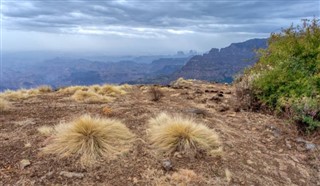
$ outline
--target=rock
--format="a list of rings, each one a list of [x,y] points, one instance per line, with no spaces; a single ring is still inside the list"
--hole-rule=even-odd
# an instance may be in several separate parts
[[[298,137],[297,139],[296,137],[296,142],[299,143],[304,144],[305,151],[306,150],[307,150],[311,151],[315,149],[316,147],[316,145],[310,142],[305,140],[300,137]]]
[[[84,176],[84,174],[82,173],[70,172],[66,171],[62,171],[61,170],[60,175],[63,176],[70,178],[83,178]]]
[[[162,162],[162,166],[164,170],[169,171],[173,169],[173,166],[171,161],[169,160],[165,160]]]
[[[23,169],[26,167],[27,167],[32,164],[31,163],[28,159],[24,159],[20,161],[20,168]]]
[[[223,93],[219,92],[218,94],[217,92],[217,96],[222,97],[224,96]]]
[[[203,94],[203,91],[199,89],[198,89],[194,92],[197,94]]]
[[[276,138],[280,137],[281,132],[279,128],[278,130],[278,128],[271,125],[267,125],[266,128],[267,129],[271,131],[275,137],[278,137]]]
[[[316,145],[312,143],[306,143],[305,146],[306,150],[310,150],[310,151],[315,149],[316,147]]]
[[[229,108],[227,105],[221,105],[220,108],[219,106],[217,110],[220,112],[224,112],[230,109]]]
[[[209,99],[212,100],[216,102],[220,102],[221,100],[221,98],[217,96],[213,96],[213,97]]]

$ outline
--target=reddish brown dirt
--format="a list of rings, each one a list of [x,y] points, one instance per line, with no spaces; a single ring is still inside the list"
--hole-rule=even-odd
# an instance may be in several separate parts
[[[172,184],[170,176],[180,169],[192,170],[199,178],[191,181],[188,185],[320,185],[319,138],[298,135],[296,128],[285,120],[278,119],[273,116],[243,111],[235,112],[234,103],[233,87],[227,85],[203,83],[195,83],[192,87],[181,89],[163,88],[164,96],[159,102],[151,101],[147,86],[135,87],[129,94],[125,95],[110,103],[102,104],[97,103],[93,104],[79,103],[69,99],[70,95],[63,95],[56,92],[44,94],[25,100],[13,102],[14,107],[9,111],[0,113],[0,185],[157,185],[167,185]],[[75,158],[59,159],[53,155],[41,155],[41,148],[46,144],[46,138],[38,133],[37,128],[44,125],[52,126],[62,121],[69,121],[85,113],[106,117],[114,117],[122,120],[138,138],[131,150],[126,154],[109,162],[99,162],[94,168],[82,168]],[[223,143],[224,154],[221,159],[204,155],[195,157],[172,157],[173,171],[165,172],[161,166],[162,158],[156,156],[148,144],[146,137],[146,123],[149,118],[161,112],[161,111],[191,115],[197,120],[206,124],[217,131]],[[318,147],[312,150],[306,150],[303,144],[296,141],[298,137],[308,140]],[[70,178],[60,175],[61,171],[84,173],[82,178],[74,177]],[[19,162],[23,159],[29,159],[31,164],[23,169],[19,168]],[[106,106],[112,109],[112,114],[104,115],[102,110]],[[223,92],[219,100],[210,100],[213,96],[217,96],[219,90]],[[229,182],[226,176],[226,169],[230,171],[231,175]],[[26,143],[31,143],[31,147],[25,147]]]

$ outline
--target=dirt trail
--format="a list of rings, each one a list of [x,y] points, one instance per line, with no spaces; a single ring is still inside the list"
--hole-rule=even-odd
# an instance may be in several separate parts
[[[70,99],[70,95],[63,95],[56,92],[49,93],[24,100],[13,102],[14,107],[9,111],[0,114],[0,185],[140,185],[165,185],[172,175],[180,169],[192,170],[199,176],[188,185],[320,185],[319,138],[312,138],[305,136],[298,136],[295,127],[284,120],[278,119],[272,116],[258,113],[239,111],[233,106],[235,100],[233,86],[219,84],[196,83],[190,87],[181,89],[161,88],[165,96],[158,102],[151,101],[147,86],[135,87],[132,92],[123,96],[112,102],[103,104],[92,104],[78,103]],[[46,139],[37,132],[37,128],[44,125],[52,126],[62,121],[69,121],[83,113],[121,119],[130,129],[139,138],[130,152],[110,162],[99,162],[95,168],[85,169],[80,167],[75,158],[61,159],[51,156],[41,154],[40,148],[44,146]],[[165,172],[161,166],[162,159],[156,156],[148,144],[145,131],[147,119],[163,111],[170,113],[178,113],[190,116],[216,130],[223,142],[224,155],[220,159],[204,155],[200,157],[180,157],[176,156],[171,158],[174,167],[173,171]],[[19,161],[27,158],[31,164],[21,170]],[[106,106],[112,109],[112,116],[103,115],[102,109]],[[69,178],[63,175],[62,170],[80,174]],[[301,142],[300,138],[314,144],[315,148],[309,149],[305,148],[305,141]]]

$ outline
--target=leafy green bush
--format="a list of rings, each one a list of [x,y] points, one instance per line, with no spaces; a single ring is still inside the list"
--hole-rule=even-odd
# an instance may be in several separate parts
[[[284,29],[281,33],[272,33],[268,43],[268,49],[259,49],[258,53],[260,56],[258,63],[250,69],[247,70],[242,78],[242,81],[254,76],[254,80],[251,79],[249,91],[253,100],[258,100],[260,107],[263,106],[270,108],[278,113],[287,115],[288,116],[301,124],[305,125],[308,130],[313,130],[320,126],[320,29],[319,20],[315,18],[312,20],[304,20],[302,26],[292,26],[288,29]]]

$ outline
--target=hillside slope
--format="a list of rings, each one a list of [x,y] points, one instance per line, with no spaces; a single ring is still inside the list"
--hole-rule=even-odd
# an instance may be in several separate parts
[[[195,56],[188,61],[185,66],[174,74],[172,79],[177,79],[175,78],[181,77],[189,79],[197,79],[213,81],[220,82],[232,82],[233,77],[238,73],[243,72],[244,68],[248,67],[252,65],[257,61],[256,54],[254,50],[261,48],[266,48],[267,43],[267,39],[252,39],[244,42],[238,43],[234,43],[227,47],[219,49],[213,47],[207,54]]]
[[[235,105],[234,87],[220,84],[213,84],[197,81],[184,88],[161,87],[164,97],[158,102],[150,101],[149,86],[133,86],[129,93],[107,103],[78,103],[71,99],[69,94],[64,94],[57,92],[45,93],[25,100],[13,101],[13,107],[8,111],[0,113],[0,185],[145,185],[154,185],[158,184],[167,185],[173,181],[183,181],[190,185],[319,185],[320,175],[319,149],[320,139],[303,136],[298,136],[294,125],[287,125],[286,121],[264,114],[239,111]],[[133,147],[127,154],[109,162],[100,162],[95,168],[82,169],[73,158],[58,159],[55,155],[42,155],[40,149],[46,145],[50,139],[40,135],[37,131],[38,127],[47,125],[52,127],[62,121],[68,121],[86,113],[102,116],[121,119],[138,138]],[[222,141],[224,154],[221,158],[215,158],[204,154],[196,157],[187,157],[175,156],[170,159],[174,169],[167,172],[163,170],[161,165],[164,159],[157,156],[151,148],[146,137],[147,120],[163,111],[192,116],[198,121],[203,122],[218,133]],[[195,172],[189,177],[178,173],[182,168]],[[19,166],[19,162],[24,159],[30,160],[30,164],[23,168]],[[113,113],[106,116],[102,110],[106,105]],[[316,148],[306,148],[305,144],[314,144]],[[68,176],[63,171],[75,173]]]

